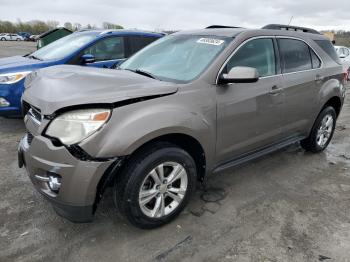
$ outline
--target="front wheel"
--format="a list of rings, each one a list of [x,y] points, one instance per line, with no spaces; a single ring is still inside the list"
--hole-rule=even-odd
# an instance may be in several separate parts
[[[337,117],[334,107],[329,106],[323,109],[317,118],[310,133],[309,137],[301,141],[301,146],[306,150],[311,152],[316,153],[323,151],[327,147],[331,140],[333,136],[336,124],[336,117]]]
[[[0,40],[2,41],[6,41],[6,39],[5,38],[1,38]]]
[[[161,226],[173,220],[185,207],[195,189],[196,181],[196,166],[192,157],[184,150],[174,145],[166,143],[161,143],[145,148],[139,152],[129,160],[127,165],[123,170],[120,179],[116,181],[114,190],[115,194],[115,202],[120,212],[134,225],[141,228],[153,228]]]

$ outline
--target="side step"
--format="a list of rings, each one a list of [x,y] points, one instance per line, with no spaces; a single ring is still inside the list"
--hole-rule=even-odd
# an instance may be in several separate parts
[[[276,144],[254,151],[251,152],[238,157],[230,161],[220,165],[215,168],[214,169],[212,173],[218,173],[223,171],[245,163],[247,162],[258,158],[274,152],[297,142],[298,142],[306,137],[299,136],[297,137],[293,137]]]

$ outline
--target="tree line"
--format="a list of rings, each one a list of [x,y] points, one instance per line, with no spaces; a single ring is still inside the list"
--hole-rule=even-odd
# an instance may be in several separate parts
[[[51,20],[48,21],[34,20],[26,22],[23,22],[19,20],[16,22],[4,21],[0,20],[0,33],[10,33],[27,32],[34,35],[38,35],[52,29],[56,28],[61,24],[57,21]],[[99,28],[95,25],[88,24],[84,26],[82,24],[78,23],[64,22],[63,26],[70,30],[75,31],[83,29],[95,29]],[[102,29],[123,29],[122,25],[115,24],[108,22],[102,22]]]

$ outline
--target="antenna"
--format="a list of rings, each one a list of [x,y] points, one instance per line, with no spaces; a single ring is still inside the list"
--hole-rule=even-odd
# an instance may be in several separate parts
[[[289,25],[290,25],[294,17],[292,15],[288,24]]]

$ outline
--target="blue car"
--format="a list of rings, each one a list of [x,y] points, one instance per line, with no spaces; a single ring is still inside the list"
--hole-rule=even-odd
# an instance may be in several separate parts
[[[32,71],[51,66],[64,64],[88,66],[104,68],[114,68],[116,65],[147,45],[165,35],[163,34],[143,31],[113,30],[106,31],[92,30],[77,32],[56,41],[28,55],[4,58],[0,59],[0,116],[21,116],[21,98],[24,88],[24,78]]]

